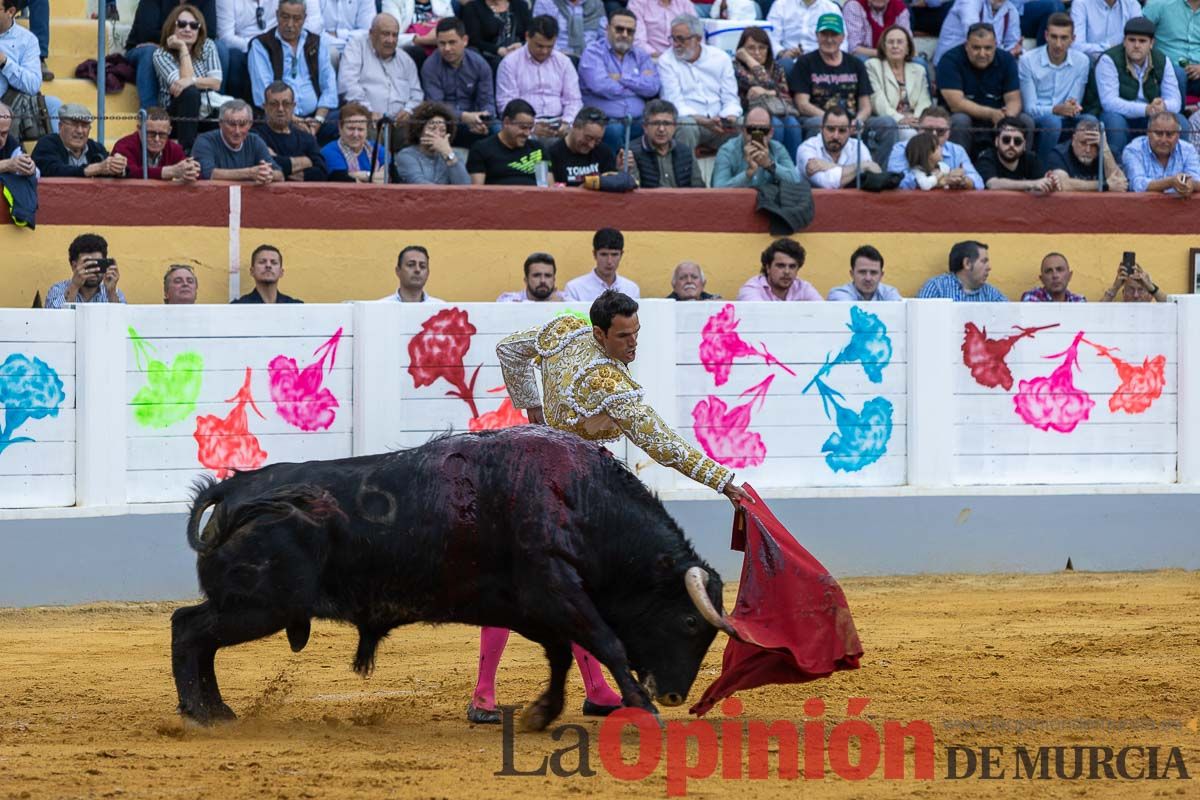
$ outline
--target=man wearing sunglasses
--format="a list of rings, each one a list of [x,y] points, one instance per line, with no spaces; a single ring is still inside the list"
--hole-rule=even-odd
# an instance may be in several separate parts
[[[934,133],[942,147],[943,160],[950,169],[946,185],[948,189],[979,190],[984,189],[984,182],[965,149],[956,143],[949,141],[950,131],[950,113],[940,106],[930,106],[921,113],[918,122],[920,132]],[[887,162],[887,168],[889,172],[903,173],[908,166],[905,150],[908,142],[897,142],[893,147]]]
[[[619,9],[610,16],[606,37],[594,41],[585,49],[579,64],[580,89],[584,104],[602,110],[611,119],[604,132],[604,141],[614,152],[624,148],[625,125],[622,120],[628,116],[633,120],[629,135],[631,142],[640,137],[644,131],[640,122],[647,101],[657,96],[661,87],[658,70],[650,54],[634,43],[638,23],[632,14]]]
[[[772,138],[773,129],[769,112],[765,108],[755,106],[746,113],[744,132],[723,145],[718,152],[712,178],[713,188],[755,188],[772,182],[795,183],[799,179],[793,161],[782,144]]]
[[[147,162],[143,170],[142,158],[141,135],[138,130],[116,141],[112,153],[126,158],[128,177],[140,179],[144,176],[152,180],[170,181],[179,184],[190,184],[200,178],[200,163],[187,156],[180,144],[170,138],[171,124],[169,115],[163,108],[155,106],[148,109],[145,127]]]
[[[1020,121],[1014,118],[1006,117],[999,122],[993,148],[982,153],[977,161],[979,169],[988,190],[1034,191],[1048,193],[1062,189],[1058,174],[1047,174],[1037,155],[1029,151],[1027,135]]]

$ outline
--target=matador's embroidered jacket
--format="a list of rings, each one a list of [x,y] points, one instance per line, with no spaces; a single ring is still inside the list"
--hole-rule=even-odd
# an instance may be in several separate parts
[[[643,400],[644,390],[632,379],[625,364],[606,355],[593,338],[591,325],[575,316],[561,316],[544,325],[512,334],[496,346],[507,390],[515,407],[524,410],[542,405],[547,424],[593,441],[612,441],[623,435],[660,463],[721,492],[733,476],[729,470],[703,455],[678,435]],[[545,401],[539,398],[534,365],[540,367]]]

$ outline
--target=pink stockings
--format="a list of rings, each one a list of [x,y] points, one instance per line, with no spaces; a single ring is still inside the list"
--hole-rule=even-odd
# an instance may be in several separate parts
[[[508,629],[483,627],[480,636],[480,657],[477,683],[471,702],[476,708],[490,710],[495,708],[495,682],[499,662],[510,633]],[[599,662],[579,645],[572,644],[572,651],[584,682],[587,699],[598,706],[621,706],[621,697],[608,685]]]

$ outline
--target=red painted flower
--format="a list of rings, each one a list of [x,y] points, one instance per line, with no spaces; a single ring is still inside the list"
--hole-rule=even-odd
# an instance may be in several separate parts
[[[524,413],[514,407],[509,397],[506,396],[498,409],[470,419],[467,426],[470,431],[493,430],[527,424],[528,421]],[[493,392],[506,391],[506,387],[501,386],[488,391]]]
[[[411,339],[408,346],[410,361],[409,372],[416,388],[432,385],[441,377],[457,389],[446,394],[463,399],[470,406],[472,417],[478,416],[473,396],[473,387],[479,371],[478,366],[468,383],[466,379],[463,360],[470,348],[472,338],[478,330],[470,321],[466,311],[451,307],[439,311],[422,324],[422,330]]]
[[[761,351],[755,349],[741,338],[736,329],[739,323],[735,315],[735,307],[731,304],[726,304],[721,311],[709,318],[702,330],[699,351],[700,360],[706,370],[713,375],[715,386],[724,385],[728,380],[733,361],[738,358],[753,356],[760,356],[769,364],[778,366],[791,375],[796,374],[776,359],[766,348],[764,344],[760,343]]]
[[[981,329],[971,322],[967,322],[964,331],[964,338],[962,346],[963,362],[970,370],[973,378],[981,385],[990,388],[1001,386],[1006,390],[1010,390],[1013,383],[1013,376],[1005,360],[1008,354],[1018,341],[1027,337],[1032,338],[1036,332],[1058,326],[1058,324],[1027,328],[1015,326],[1021,333],[1002,339],[988,339],[986,328]]]
[[[250,406],[260,418],[265,418],[254,403],[250,387],[252,370],[247,366],[243,385],[235,396],[226,402],[235,402],[236,406],[224,420],[214,415],[198,415],[195,436],[198,446],[198,460],[203,466],[216,472],[218,480],[228,477],[235,471],[255,469],[265,463],[268,454],[261,449],[258,438],[249,432],[246,405]]]
[[[694,422],[693,431],[704,452],[711,458],[721,464],[736,468],[760,466],[766,458],[766,446],[760,434],[748,430],[754,405],[763,403],[774,375],[769,375],[766,379],[740,395],[752,394],[749,402],[729,409],[721,399],[711,395],[697,403],[692,412]]]
[[[276,406],[276,412],[289,424],[304,431],[326,430],[334,421],[339,403],[330,390],[322,386],[327,357],[331,371],[334,365],[338,344],[343,331],[340,327],[330,339],[314,352],[314,356],[319,355],[319,360],[307,366],[302,370],[298,370],[296,360],[282,355],[277,356],[269,363],[268,370],[270,395]]]
[[[1109,359],[1116,369],[1122,382],[1109,398],[1109,407],[1111,412],[1124,411],[1130,414],[1144,413],[1162,394],[1165,384],[1165,371],[1166,359],[1164,354],[1145,359],[1141,367],[1124,361],[1111,354],[1118,348],[1110,348],[1084,339],[1083,342],[1095,348],[1100,356]]]

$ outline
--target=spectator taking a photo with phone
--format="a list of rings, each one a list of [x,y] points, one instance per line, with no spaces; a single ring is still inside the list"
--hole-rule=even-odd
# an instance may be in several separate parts
[[[45,308],[61,308],[68,304],[83,303],[126,302],[125,296],[117,287],[119,273],[115,259],[108,258],[108,244],[104,238],[94,233],[87,233],[76,237],[69,246],[68,256],[72,271],[71,277],[56,283],[47,291]]]
[[[1141,266],[1136,263],[1136,253],[1125,250],[1113,284],[1102,296],[1101,302],[1114,302],[1119,291],[1124,302],[1167,302],[1168,297]]]

